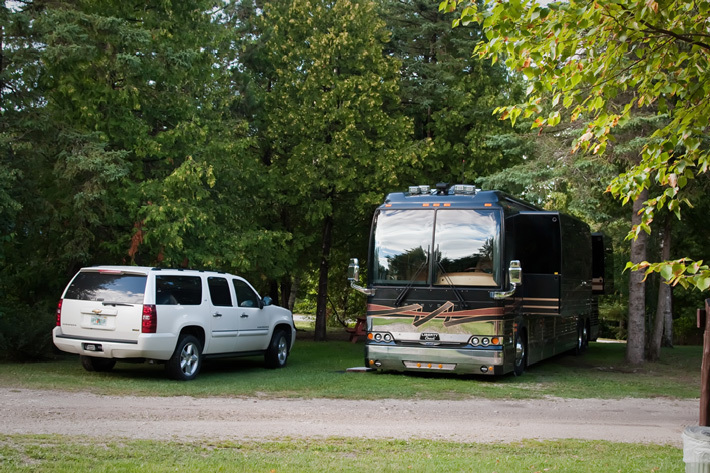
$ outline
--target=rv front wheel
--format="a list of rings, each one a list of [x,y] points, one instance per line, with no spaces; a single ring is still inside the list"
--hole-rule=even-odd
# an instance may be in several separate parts
[[[515,342],[514,347],[515,351],[514,368],[514,372],[513,370],[515,376],[521,376],[524,372],[527,362],[527,346],[526,337],[524,331],[517,331],[515,335]]]

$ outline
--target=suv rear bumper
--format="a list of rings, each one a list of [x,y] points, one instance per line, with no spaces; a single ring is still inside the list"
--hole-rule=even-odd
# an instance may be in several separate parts
[[[64,334],[60,327],[54,327],[52,334],[54,343],[57,348],[63,351],[77,354],[105,358],[141,358],[163,360],[168,360],[174,352],[177,340],[173,334],[141,334],[136,340],[124,340],[80,337]]]

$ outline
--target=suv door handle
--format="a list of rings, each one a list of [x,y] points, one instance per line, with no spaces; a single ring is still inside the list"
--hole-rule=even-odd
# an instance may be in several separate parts
[[[246,313],[243,313],[241,316],[241,318],[247,318],[250,316]]]
[[[220,317],[223,315],[220,313],[216,312],[211,315],[214,317]]]

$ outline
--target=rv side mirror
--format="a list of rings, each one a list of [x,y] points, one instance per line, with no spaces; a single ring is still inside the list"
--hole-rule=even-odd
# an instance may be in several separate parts
[[[351,258],[348,268],[348,281],[355,282],[359,281],[359,262],[357,258]]]
[[[522,282],[522,272],[521,265],[519,260],[511,260],[509,268],[509,282],[516,285],[520,285]]]
[[[359,263],[357,258],[351,258],[348,268],[348,280],[352,288],[366,295],[371,296],[375,294],[375,289],[369,289],[359,286],[357,283],[359,279]]]
[[[501,300],[512,296],[515,292],[517,286],[521,285],[522,281],[522,268],[519,260],[511,260],[508,270],[508,275],[509,289],[502,291],[491,291],[489,294],[492,299]]]

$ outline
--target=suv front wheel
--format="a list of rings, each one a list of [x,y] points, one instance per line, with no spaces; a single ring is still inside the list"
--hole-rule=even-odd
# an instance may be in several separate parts
[[[289,353],[289,335],[282,329],[277,329],[274,333],[271,341],[265,355],[265,361],[266,367],[272,369],[284,367],[287,361]]]
[[[202,346],[198,339],[191,335],[185,335],[180,338],[172,356],[166,363],[165,369],[169,377],[176,380],[185,381],[194,379],[199,373],[202,363]]]

